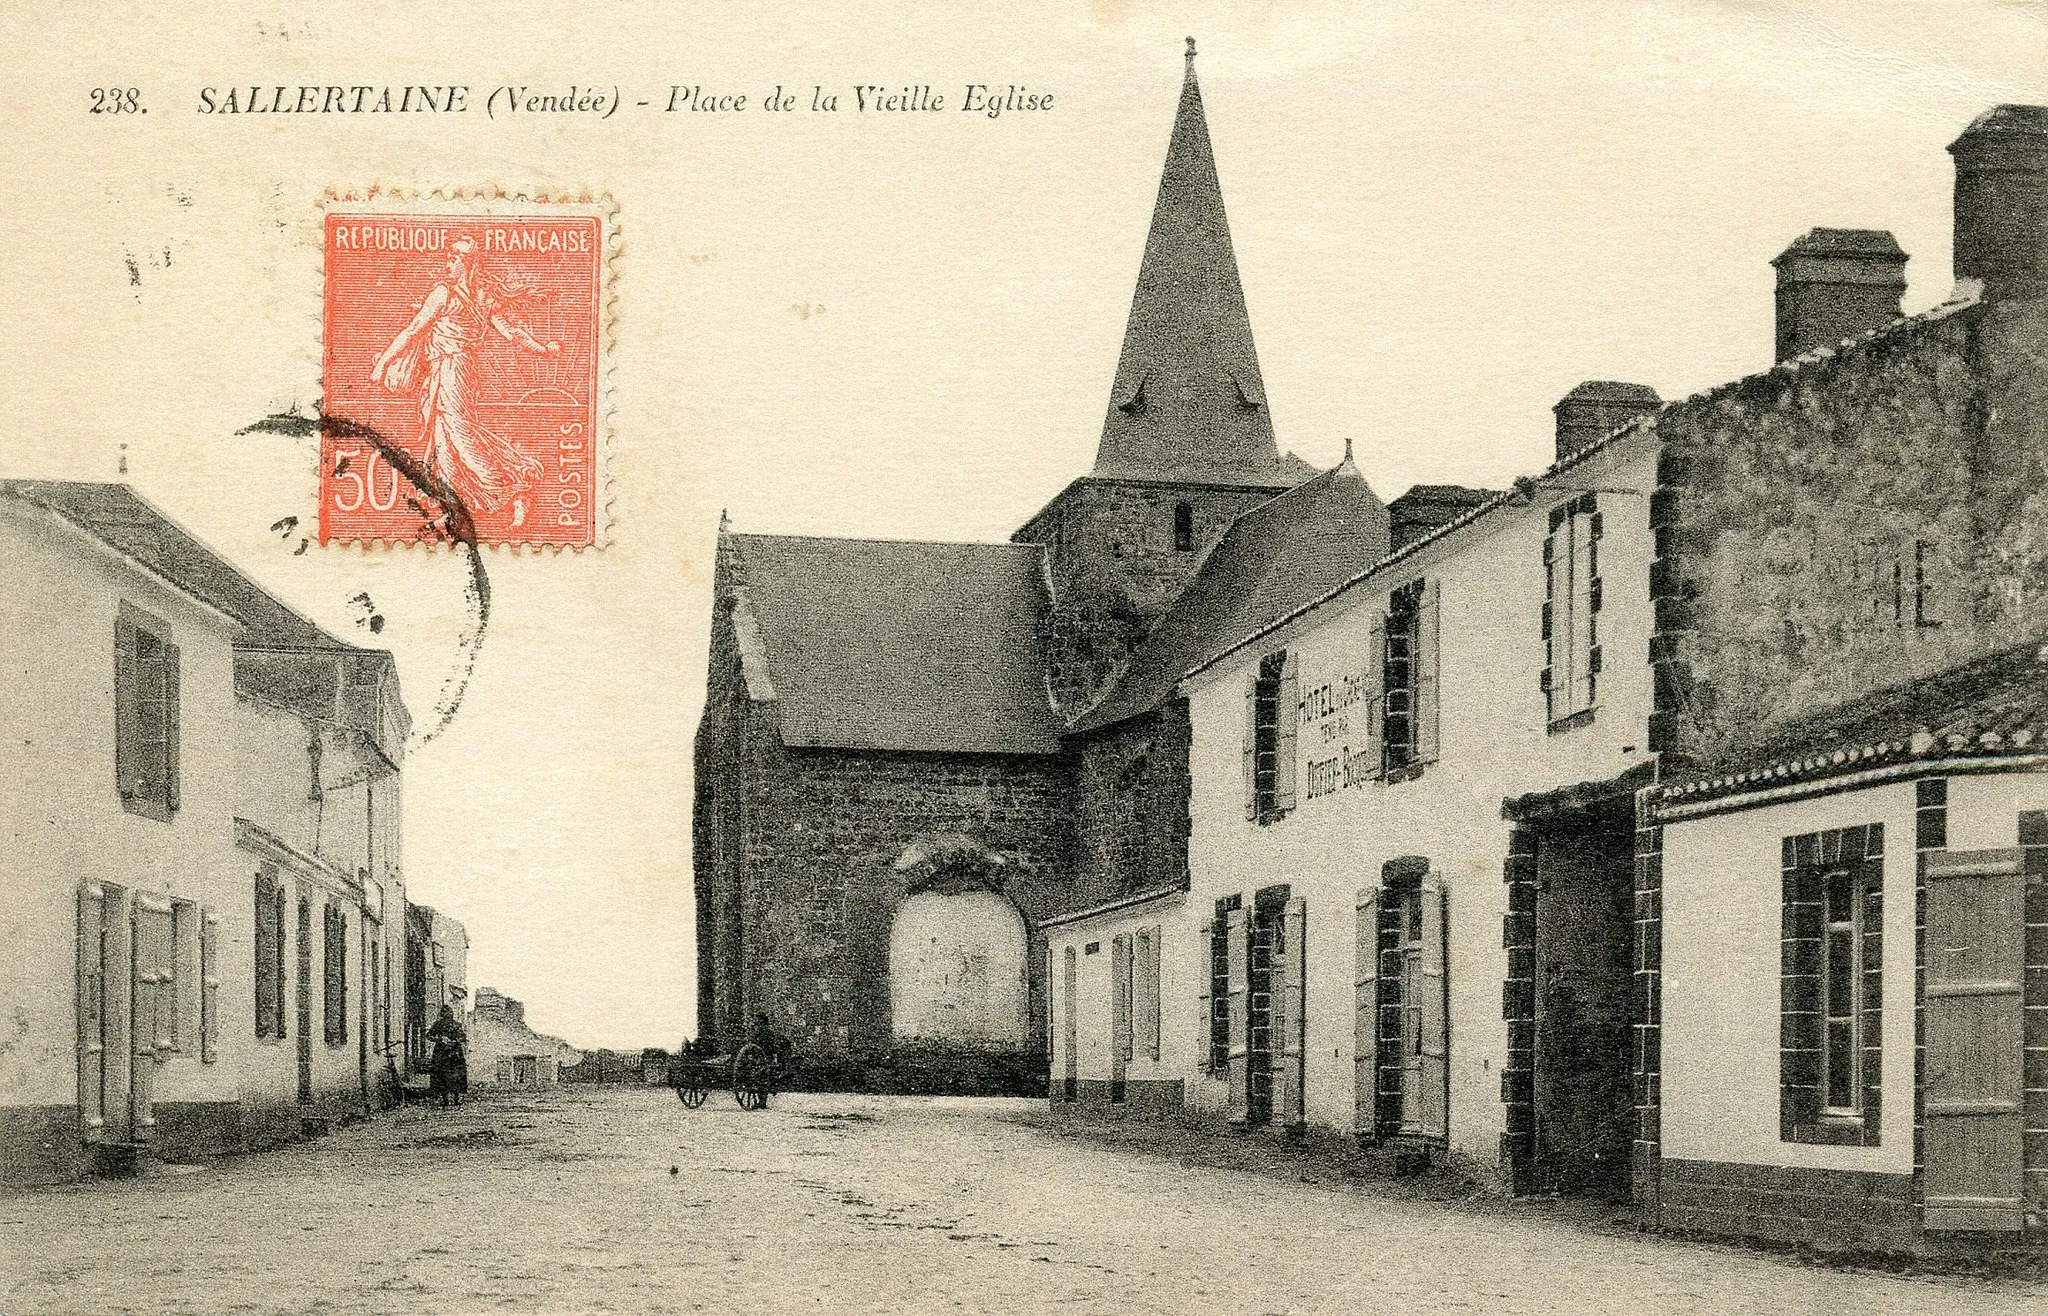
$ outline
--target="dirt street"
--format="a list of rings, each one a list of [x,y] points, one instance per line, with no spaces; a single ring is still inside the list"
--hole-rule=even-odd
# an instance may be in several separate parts
[[[1681,1313],[2041,1313],[2048,1296],[2023,1281],[1978,1282],[1803,1266],[1786,1257],[1596,1229],[1518,1211],[1484,1211],[1182,1163],[1061,1135],[1016,1120],[1036,1103],[812,1096],[785,1098],[767,1112],[743,1115],[724,1094],[689,1113],[664,1089],[565,1091],[380,1117],[315,1143],[202,1167],[168,1167],[145,1178],[0,1196],[0,1313],[518,1313],[1036,1311],[1204,1313],[1320,1312]]]

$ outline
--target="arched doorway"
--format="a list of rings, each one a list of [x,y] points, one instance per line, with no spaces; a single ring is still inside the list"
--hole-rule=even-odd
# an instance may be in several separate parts
[[[980,1046],[995,1050],[1022,1050],[1028,1039],[1027,933],[1024,918],[1003,895],[984,889],[946,894],[932,889],[909,896],[897,910],[890,937],[890,985],[892,1032],[898,1038]]]

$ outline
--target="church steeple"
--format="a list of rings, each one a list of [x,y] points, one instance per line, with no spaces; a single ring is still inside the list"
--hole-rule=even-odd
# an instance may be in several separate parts
[[[1186,73],[1093,473],[1097,477],[1270,484],[1290,484],[1300,477],[1277,454],[1194,67],[1194,39],[1188,38]]]

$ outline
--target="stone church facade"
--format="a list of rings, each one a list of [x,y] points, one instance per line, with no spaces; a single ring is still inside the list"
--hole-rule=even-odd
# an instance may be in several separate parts
[[[1386,552],[1391,515],[1350,461],[1322,474],[1276,443],[1190,55],[1095,463],[1002,544],[907,543],[744,534],[720,527],[707,699],[697,738],[694,846],[700,1035],[732,1047],[765,1016],[808,1068],[832,1081],[1042,1090],[1049,1011],[1044,921],[1187,882],[1187,713],[1173,683],[1217,644],[1303,604]],[[1455,514],[1462,491],[1435,490],[1404,511],[1425,524]],[[887,1072],[919,1056],[921,1079]]]

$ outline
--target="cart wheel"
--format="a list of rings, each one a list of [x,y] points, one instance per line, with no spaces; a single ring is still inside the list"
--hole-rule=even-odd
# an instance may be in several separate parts
[[[769,1099],[772,1075],[772,1063],[763,1049],[756,1044],[750,1043],[742,1047],[732,1060],[732,1090],[736,1102],[743,1111],[757,1111],[765,1108]]]
[[[698,1086],[677,1087],[677,1095],[686,1109],[694,1110],[700,1108],[705,1102],[707,1095],[706,1089]]]

